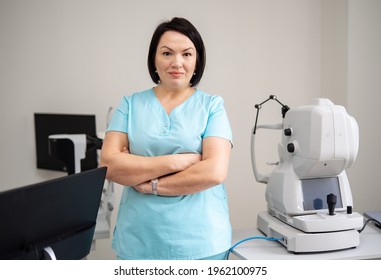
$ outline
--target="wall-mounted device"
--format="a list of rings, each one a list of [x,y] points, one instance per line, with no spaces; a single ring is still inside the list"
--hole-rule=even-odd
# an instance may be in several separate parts
[[[66,172],[69,174],[76,173],[74,165],[75,163],[74,156],[75,154],[74,143],[77,147],[77,153],[80,153],[80,167],[77,163],[77,170],[84,171],[98,167],[97,151],[101,146],[102,141],[97,136],[95,115],[69,114],[39,113],[34,113],[36,149],[36,162],[37,168],[42,169],[61,171]],[[85,137],[85,155],[83,158],[83,152],[78,152],[83,149],[83,137]],[[68,135],[67,138],[63,137],[64,133]],[[69,136],[70,135],[86,135],[84,136]]]

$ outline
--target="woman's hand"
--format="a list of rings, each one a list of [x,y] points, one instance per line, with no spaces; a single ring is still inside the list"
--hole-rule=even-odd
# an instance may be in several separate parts
[[[201,161],[202,157],[200,154],[190,153],[183,153],[181,154],[174,154],[174,163],[176,163],[178,165],[176,169],[180,171],[182,171],[195,164]]]
[[[144,182],[133,187],[135,190],[141,193],[150,194],[152,194],[152,190],[151,181],[147,181],[145,182]]]

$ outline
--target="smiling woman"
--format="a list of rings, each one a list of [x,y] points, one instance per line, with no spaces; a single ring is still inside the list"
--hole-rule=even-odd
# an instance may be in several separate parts
[[[169,114],[175,107],[183,102],[194,93],[194,89],[191,86],[190,80],[194,75],[197,53],[194,45],[190,39],[181,33],[174,31],[167,31],[162,36],[159,42],[155,58],[156,72],[160,78],[159,84],[155,89],[155,94]]]
[[[153,34],[148,55],[148,66],[151,77],[157,86],[128,96],[124,96],[110,123],[103,143],[101,155],[101,164],[108,167],[107,178],[124,186],[113,241],[113,246],[119,259],[224,259],[231,244],[231,230],[226,191],[223,183],[227,175],[231,148],[232,134],[222,98],[205,93],[195,87],[201,79],[205,66],[205,49],[202,39],[195,27],[184,18],[175,18],[159,25]]]
[[[184,19],[175,18],[168,22],[165,22],[159,25],[156,30],[152,37],[148,55],[148,67],[150,75],[154,83],[158,84],[161,78],[158,74],[156,70],[156,56],[159,49],[160,51],[159,44],[163,43],[163,36],[165,36],[167,32],[172,33],[177,33],[186,37],[187,38],[181,38],[181,36],[176,39],[186,40],[183,44],[187,43],[189,48],[194,48],[194,55],[196,55],[196,63],[195,68],[193,72],[194,76],[190,80],[191,86],[197,86],[201,79],[205,68],[206,58],[206,53],[203,41],[200,34],[194,26],[188,21]],[[182,51],[187,51],[186,47]]]
[[[161,79],[160,84],[169,88],[174,87],[174,89],[181,88],[188,88],[191,79],[194,73],[196,62],[196,54],[195,46],[189,38],[179,32],[169,31],[164,33],[160,40],[155,60],[156,69],[157,73]],[[176,83],[172,84],[174,80]]]

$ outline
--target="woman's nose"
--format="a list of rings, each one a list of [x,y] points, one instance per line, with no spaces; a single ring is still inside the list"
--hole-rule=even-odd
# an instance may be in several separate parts
[[[175,67],[181,67],[183,62],[183,57],[180,55],[174,55],[173,57],[172,66]]]

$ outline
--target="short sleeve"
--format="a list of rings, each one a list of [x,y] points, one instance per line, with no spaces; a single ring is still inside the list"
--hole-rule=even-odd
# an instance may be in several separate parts
[[[108,126],[107,131],[117,131],[127,133],[128,129],[129,106],[130,103],[128,95],[127,97],[126,95],[120,102],[117,108],[114,112]]]
[[[213,96],[211,100],[207,125],[203,137],[204,138],[211,136],[219,137],[224,138],[228,140],[232,143],[232,131],[224,105],[224,101],[222,97],[218,96]]]

